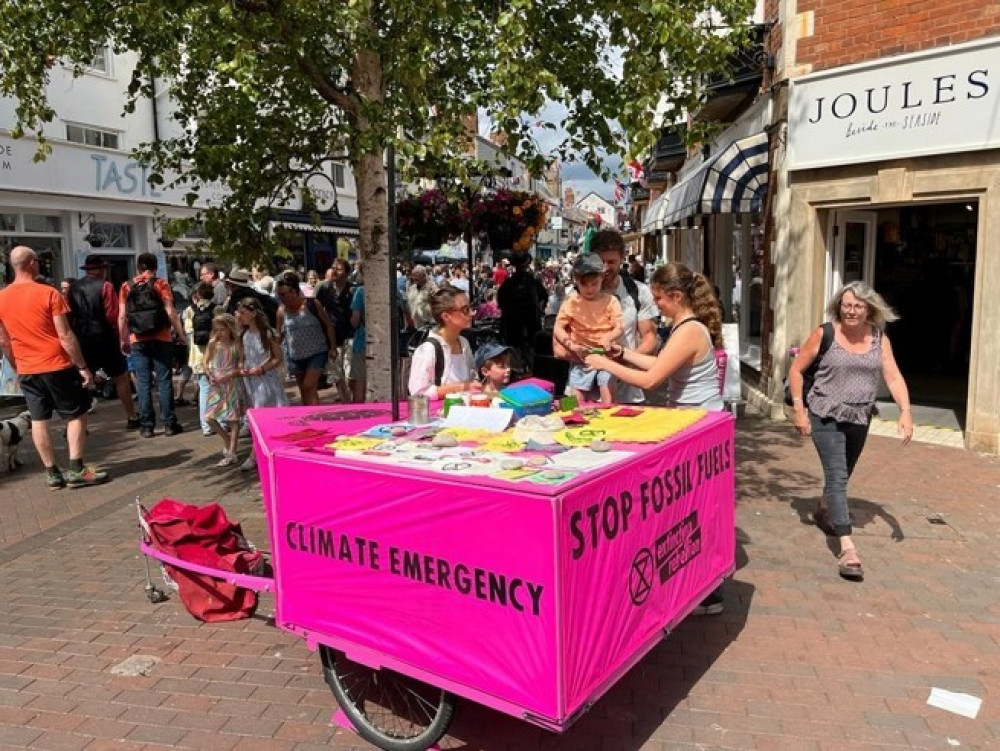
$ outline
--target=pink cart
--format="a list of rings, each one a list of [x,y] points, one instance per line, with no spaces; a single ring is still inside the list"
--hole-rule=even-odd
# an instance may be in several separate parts
[[[349,405],[342,407],[269,409],[250,412],[272,547],[276,626],[303,637],[320,654],[325,676],[345,716],[362,737],[385,750],[426,750],[447,731],[458,695],[554,731],[564,731],[734,570],[734,420],[727,413],[712,413],[664,443],[615,445],[629,455],[599,470],[544,481],[476,476],[421,469],[325,448],[339,434],[355,434],[391,420],[388,405]]]

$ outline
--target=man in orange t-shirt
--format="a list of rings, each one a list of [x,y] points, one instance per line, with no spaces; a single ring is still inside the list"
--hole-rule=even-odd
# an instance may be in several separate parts
[[[54,490],[68,486],[73,488],[99,484],[107,480],[107,472],[83,465],[88,412],[92,399],[87,389],[94,382],[68,320],[69,307],[57,289],[34,281],[38,270],[37,254],[26,246],[17,246],[11,252],[10,261],[15,273],[14,283],[0,292],[0,346],[16,372],[32,419],[32,438],[46,469],[48,486]],[[54,411],[67,422],[67,441],[69,445],[69,469],[63,472],[56,464],[49,426]]]
[[[132,353],[136,376],[141,437],[154,437],[156,416],[153,406],[152,388],[155,379],[159,398],[160,418],[164,424],[164,434],[171,437],[184,431],[175,418],[172,376],[173,358],[172,329],[179,344],[187,344],[186,335],[174,305],[172,292],[166,280],[156,277],[157,261],[155,254],[146,252],[138,255],[136,262],[138,274],[131,283],[122,284],[119,295],[118,325],[123,354]],[[138,311],[137,304],[129,306],[129,297],[135,293],[144,293],[150,286],[159,300],[160,305],[147,294],[137,294],[136,301],[143,297],[143,311]],[[140,333],[133,329],[141,322],[145,330]],[[148,285],[145,289],[136,289],[138,285]]]

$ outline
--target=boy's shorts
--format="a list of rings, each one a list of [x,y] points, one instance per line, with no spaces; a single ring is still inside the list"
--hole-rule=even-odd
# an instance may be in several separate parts
[[[610,372],[601,370],[587,369],[583,366],[578,364],[574,364],[570,366],[568,382],[569,387],[584,392],[588,392],[598,387],[606,386],[610,384],[612,380],[612,376]]]

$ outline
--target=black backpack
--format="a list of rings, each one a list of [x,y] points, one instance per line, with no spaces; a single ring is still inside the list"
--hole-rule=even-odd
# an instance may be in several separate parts
[[[641,309],[639,299],[639,290],[637,282],[634,278],[623,269],[619,272],[626,290],[632,299],[635,306],[636,314],[638,315]]]
[[[192,337],[194,345],[203,346],[207,345],[210,339],[215,307],[213,301],[200,301],[193,306],[193,333]]]
[[[833,323],[826,322],[822,324],[823,332],[818,352],[816,357],[808,368],[802,372],[803,380],[803,403],[808,404],[808,393],[811,389],[821,360],[832,344],[835,334]],[[789,381],[786,376],[784,383],[784,403],[788,406],[793,406],[793,399],[791,394]]]
[[[436,328],[436,324],[427,324],[411,333],[407,343],[407,355],[411,358],[418,347],[425,342],[430,342],[434,348],[435,354],[435,377],[434,384],[440,387],[444,373],[445,359],[444,350],[440,340],[436,337],[431,335],[432,331]]]
[[[129,328],[133,334],[141,336],[154,334],[168,327],[169,321],[164,302],[155,286],[155,277],[149,280],[137,282],[130,289],[126,299],[126,312]]]
[[[83,278],[76,281],[70,289],[69,300],[72,318],[72,328],[76,336],[81,339],[88,339],[100,337],[113,332],[105,313],[101,297],[104,281],[100,279],[88,278]]]

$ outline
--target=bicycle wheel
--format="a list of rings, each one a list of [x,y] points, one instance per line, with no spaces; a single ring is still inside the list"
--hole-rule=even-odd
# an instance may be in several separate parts
[[[341,708],[361,737],[385,751],[425,751],[445,734],[453,718],[456,698],[450,693],[386,669],[373,669],[354,662],[322,644],[319,649],[325,679]]]

